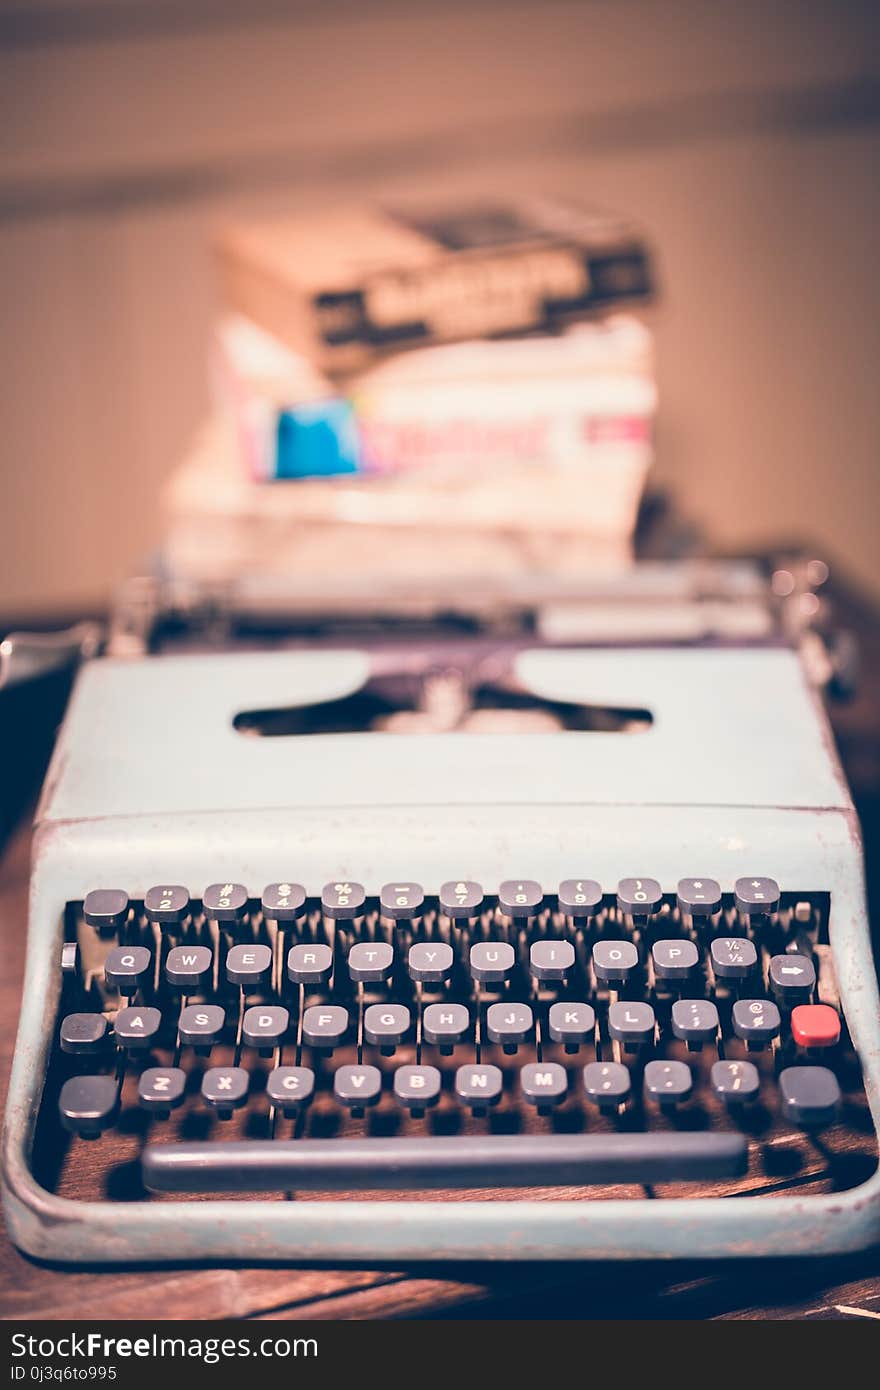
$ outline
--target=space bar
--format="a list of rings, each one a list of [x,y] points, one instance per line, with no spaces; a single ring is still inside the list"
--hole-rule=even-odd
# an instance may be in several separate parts
[[[196,1142],[148,1146],[142,1156],[143,1181],[149,1190],[193,1193],[316,1190],[434,1189],[691,1182],[742,1176],[747,1168],[747,1146],[741,1134],[667,1132],[581,1135],[423,1137],[410,1139],[264,1140],[233,1142]]]

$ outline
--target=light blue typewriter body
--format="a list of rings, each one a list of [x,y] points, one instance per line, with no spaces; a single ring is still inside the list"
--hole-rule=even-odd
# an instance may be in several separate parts
[[[575,870],[608,885],[634,870],[656,877],[667,893],[688,873],[712,874],[727,892],[740,874],[769,875],[786,888],[831,892],[830,940],[843,1009],[862,1063],[875,1129],[880,1121],[880,1006],[869,938],[859,829],[825,716],[795,653],[785,650],[534,650],[520,655],[518,675],[540,696],[651,710],[653,727],[631,737],[615,733],[347,734],[259,739],[234,732],[232,719],[242,709],[303,704],[353,693],[367,677],[368,658],[358,651],[180,656],[89,663],[78,679],[40,803],[34,853],[26,982],[3,1145],[5,1213],[14,1241],[32,1254],[52,1260],[94,1262],[251,1258],[279,1260],[544,1259],[749,1256],[850,1251],[880,1239],[880,1174],[853,1190],[834,1194],[659,1200],[309,1201],[193,1201],[116,1204],[62,1200],[37,1186],[28,1163],[58,991],[64,907],[98,884],[122,884],[135,896],[159,880],[201,884],[228,878],[256,887],[284,875],[314,887],[341,877],[377,885],[404,871],[434,893],[450,875],[496,883],[512,873],[554,883]]]

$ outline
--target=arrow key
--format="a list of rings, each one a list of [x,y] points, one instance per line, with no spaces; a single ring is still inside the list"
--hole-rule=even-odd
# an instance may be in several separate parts
[[[789,1005],[808,1002],[816,983],[815,970],[811,959],[798,953],[771,957],[768,975],[770,987],[779,1002],[784,1005]]]

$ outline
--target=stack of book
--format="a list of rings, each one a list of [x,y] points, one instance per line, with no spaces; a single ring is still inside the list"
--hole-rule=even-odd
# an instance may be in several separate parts
[[[446,213],[345,211],[231,228],[217,240],[223,307],[214,335],[211,368],[215,413],[168,487],[166,561],[173,574],[211,582],[259,572],[305,578],[420,575],[435,563],[479,576],[616,567],[629,561],[637,510],[651,458],[656,393],[650,332],[620,305],[650,292],[647,252],[632,228],[614,220],[545,202],[526,207],[470,209]]]

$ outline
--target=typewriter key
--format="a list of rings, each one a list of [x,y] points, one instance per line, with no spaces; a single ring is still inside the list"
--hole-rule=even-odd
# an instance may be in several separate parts
[[[165,964],[165,974],[168,984],[173,988],[185,993],[198,992],[211,977],[213,964],[213,952],[206,946],[176,946],[169,951]]]
[[[375,1104],[380,1100],[382,1084],[382,1073],[373,1065],[346,1065],[337,1069],[334,1075],[334,1097],[341,1104],[355,1113]]]
[[[795,1066],[783,1070],[779,1077],[779,1086],[784,1114],[792,1123],[804,1128],[820,1127],[835,1122],[841,1101],[840,1088],[834,1073],[825,1067],[817,1066]]]
[[[343,1007],[335,1005],[317,1005],[306,1008],[303,1018],[302,1034],[304,1042],[310,1046],[321,1049],[331,1050],[339,1045],[347,1032],[349,1025],[348,1011]]]
[[[780,892],[778,883],[774,879],[763,877],[743,878],[736,879],[735,888],[735,905],[738,912],[745,918],[772,914],[779,908]]]
[[[489,1006],[486,1015],[486,1029],[490,1041],[503,1047],[505,1051],[515,1052],[518,1045],[525,1042],[533,1028],[534,1022],[532,1010],[528,1005],[520,1003],[497,1003]]]
[[[602,908],[603,898],[601,887],[598,882],[588,879],[569,879],[561,882],[558,891],[558,908],[573,924],[582,925],[594,918]]]
[[[381,983],[387,980],[392,971],[394,962],[394,953],[390,943],[376,941],[356,943],[349,952],[347,961],[350,978],[357,983]]]
[[[83,905],[83,916],[86,923],[97,929],[102,936],[112,936],[125,924],[129,914],[129,897],[124,891],[112,889],[93,890],[86,894]]]
[[[567,1052],[576,1052],[579,1046],[593,1039],[595,1028],[595,1011],[590,1004],[583,1002],[557,1001],[551,1005],[548,1015],[548,1026],[551,1039],[555,1042],[564,1044]]]
[[[460,880],[453,880],[443,884],[440,890],[439,899],[440,911],[455,921],[466,921],[475,919],[482,910],[484,898],[482,886],[474,881]]]
[[[456,1044],[460,1043],[467,1034],[470,1026],[470,1019],[467,1007],[458,1003],[432,1003],[425,1008],[422,1020],[423,1037],[426,1042],[439,1047],[441,1054],[449,1056]]]
[[[161,1012],[157,1008],[130,1006],[119,1010],[114,1021],[114,1032],[116,1044],[129,1050],[137,1050],[149,1048],[154,1044],[161,1027],[162,1019]]]
[[[315,1074],[310,1068],[299,1066],[282,1066],[274,1068],[269,1074],[266,1083],[266,1094],[270,1103],[278,1108],[287,1116],[294,1115],[311,1101],[315,1087]]]
[[[244,1105],[247,1098],[249,1083],[249,1074],[242,1067],[210,1067],[202,1077],[201,1094],[204,1101],[217,1112],[219,1119],[228,1119],[234,1110]]]
[[[249,903],[248,892],[244,885],[226,882],[213,884],[205,889],[202,901],[205,916],[211,920],[227,924],[236,924],[241,922],[247,914]]]
[[[542,1063],[528,1063],[520,1070],[520,1086],[524,1098],[528,1103],[541,1109],[559,1104],[565,1098],[567,1091],[567,1075],[564,1067],[556,1063]]]
[[[625,878],[620,880],[617,891],[617,910],[626,917],[635,920],[647,918],[658,910],[662,901],[662,890],[660,884],[652,878]]]
[[[438,1102],[441,1091],[441,1075],[438,1069],[430,1065],[412,1066],[399,1067],[394,1073],[393,1088],[395,1099],[415,1116]]]
[[[808,1002],[816,983],[815,969],[812,962],[808,957],[798,954],[788,954],[771,957],[768,972],[768,979],[770,987],[779,1002],[788,1006]]]
[[[746,980],[757,968],[757,954],[754,944],[746,938],[718,938],[711,943],[710,952],[711,965],[716,979],[725,982]]]
[[[653,944],[651,954],[655,978],[659,981],[675,984],[684,984],[698,967],[700,959],[699,950],[693,941],[682,939],[658,940]]]
[[[673,1004],[671,1014],[672,1032],[676,1038],[686,1043],[689,1050],[699,1051],[704,1043],[712,1043],[717,1040],[719,1028],[719,1014],[715,1004],[707,1000],[688,1000],[678,999]]]
[[[644,1075],[644,1091],[646,1099],[654,1100],[664,1109],[672,1109],[689,1098],[693,1088],[692,1074],[689,1066],[683,1062],[674,1060],[654,1060],[646,1064]]]
[[[527,880],[507,880],[500,885],[498,896],[498,905],[501,913],[515,922],[527,922],[540,912],[543,905],[543,890],[538,882]]]
[[[118,1086],[114,1077],[105,1075],[85,1075],[69,1078],[62,1087],[59,1098],[60,1119],[65,1128],[86,1138],[95,1138],[113,1123],[119,1106]]]
[[[455,1095],[476,1114],[498,1103],[501,1097],[503,1088],[503,1076],[501,1070],[493,1065],[466,1065],[458,1068],[455,1075]]]
[[[186,1085],[186,1075],[182,1069],[175,1067],[146,1068],[141,1074],[138,1083],[138,1102],[142,1108],[149,1111],[158,1118],[165,1118],[183,1102]]]
[[[602,940],[594,943],[592,950],[592,963],[597,982],[603,985],[614,984],[626,984],[633,978],[639,966],[639,957],[637,948],[631,941],[622,941]]]
[[[126,946],[112,948],[105,959],[104,974],[106,984],[126,995],[133,995],[151,978],[152,955],[148,948],[137,946]]]
[[[364,1033],[367,1042],[390,1054],[394,1047],[402,1043],[411,1026],[410,1010],[402,1004],[371,1004],[364,1012]]]
[[[246,1010],[242,1023],[242,1041],[244,1045],[258,1049],[262,1055],[268,1055],[283,1042],[289,1028],[289,1012],[284,1006],[258,1005]]]
[[[530,971],[537,981],[558,981],[565,980],[575,966],[575,952],[573,944],[569,941],[547,939],[533,942],[530,948]]]
[[[81,965],[79,947],[76,942],[65,942],[62,947],[61,966],[64,980],[73,980],[78,979]]]
[[[414,923],[422,914],[424,906],[424,892],[419,884],[394,881],[383,886],[380,893],[380,910],[383,916],[396,921]]]
[[[731,1109],[752,1103],[757,1099],[760,1091],[760,1074],[752,1062],[733,1060],[722,1060],[713,1064],[710,1076],[711,1084],[717,1096]]]
[[[225,1013],[223,1007],[207,1004],[186,1006],[181,1012],[178,1024],[178,1032],[181,1044],[192,1046],[197,1049],[207,1051],[220,1040],[225,1024]]]
[[[357,882],[340,881],[326,884],[322,890],[321,905],[323,914],[332,919],[346,921],[354,921],[363,915],[366,897],[364,887]]]
[[[447,943],[432,941],[414,943],[409,949],[407,960],[408,973],[414,981],[425,983],[447,983],[453,970],[454,962],[454,954],[452,948]]]
[[[778,1007],[771,1001],[763,999],[739,999],[734,1003],[731,1016],[733,1030],[737,1037],[745,1041],[750,1050],[757,1050],[763,1048],[779,1035],[781,1027],[781,1018]]]
[[[264,917],[268,920],[277,922],[298,924],[305,920],[306,892],[301,885],[287,881],[268,885],[262,892],[261,906]]]
[[[148,920],[158,925],[167,927],[180,925],[189,915],[191,907],[189,894],[186,888],[179,885],[150,887],[145,894],[144,907]]]
[[[272,951],[266,944],[241,944],[232,947],[227,954],[225,964],[226,979],[231,984],[240,987],[246,991],[259,989],[269,981],[272,967]]]
[[[608,1012],[608,1027],[611,1038],[621,1043],[628,1051],[649,1045],[654,1041],[656,1021],[653,1008],[648,1004],[631,1001],[618,1001],[610,1005]]]
[[[62,1021],[60,1029],[60,1049],[67,1054],[85,1056],[95,1056],[101,1052],[107,1037],[108,1029],[107,1021],[102,1014],[90,1012],[68,1014]]]
[[[290,948],[287,958],[287,976],[295,985],[320,985],[329,981],[333,970],[333,953],[329,945],[323,943],[309,944],[301,943]]]
[[[686,923],[711,917],[721,909],[722,897],[720,885],[716,880],[704,877],[682,879],[678,882],[676,899],[680,914]]]
[[[593,1062],[584,1067],[582,1076],[585,1096],[602,1110],[616,1110],[630,1097],[631,1081],[629,1070],[620,1063],[610,1062]]]
[[[791,1017],[791,1029],[794,1042],[800,1047],[808,1049],[823,1049],[833,1047],[839,1042],[841,1031],[840,1017],[836,1010],[824,1004],[800,1005],[793,1010]]]
[[[474,980],[484,983],[502,983],[509,978],[513,971],[515,963],[515,955],[513,947],[507,942],[477,942],[471,946],[469,956],[470,972]]]

